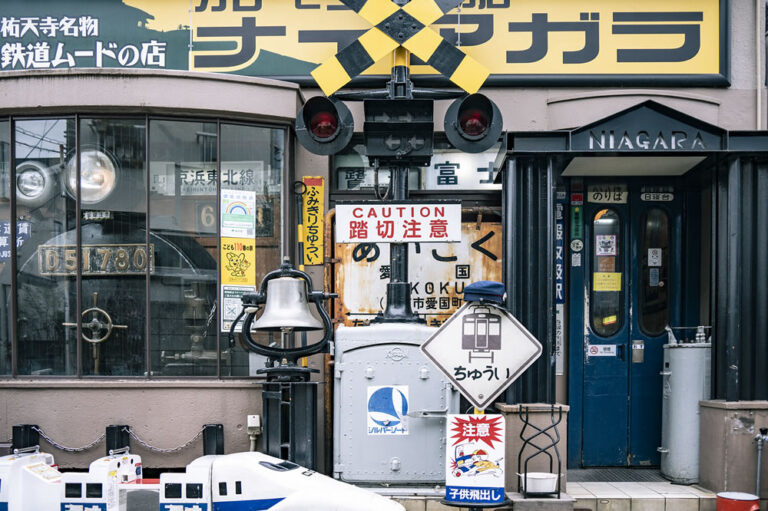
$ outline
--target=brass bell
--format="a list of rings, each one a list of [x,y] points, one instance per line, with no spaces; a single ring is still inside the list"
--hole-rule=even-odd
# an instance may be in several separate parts
[[[320,320],[313,316],[309,308],[306,291],[306,285],[303,280],[290,277],[280,277],[267,281],[266,303],[262,315],[253,323],[252,328],[265,331],[281,331],[288,330],[299,331],[318,330],[323,328],[323,324]]]

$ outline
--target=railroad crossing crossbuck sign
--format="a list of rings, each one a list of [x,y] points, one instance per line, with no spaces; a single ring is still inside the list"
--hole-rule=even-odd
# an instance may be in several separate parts
[[[478,409],[485,409],[541,355],[542,347],[538,340],[506,310],[484,303],[468,302],[453,314],[421,347],[422,352],[444,373],[467,399]]]
[[[326,95],[330,96],[353,78],[367,69],[379,60],[401,46],[408,50],[470,94],[476,93],[490,73],[486,68],[443,39],[440,35],[428,27],[443,15],[460,5],[465,0],[412,0],[401,8],[391,0],[342,0],[340,1],[374,26],[348,46],[313,70],[311,74]]]

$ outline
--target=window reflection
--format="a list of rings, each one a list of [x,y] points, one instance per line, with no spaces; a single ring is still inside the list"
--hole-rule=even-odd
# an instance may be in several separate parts
[[[227,211],[222,211],[222,264],[221,275],[222,289],[223,339],[227,335],[232,321],[240,310],[241,304],[239,297],[245,292],[255,290],[265,274],[278,268],[280,264],[279,248],[281,227],[280,220],[281,203],[280,198],[284,156],[284,134],[283,130],[236,125],[221,125],[222,206],[242,202],[253,209],[253,235],[227,224]],[[222,342],[222,372],[229,375],[238,376],[256,375],[255,371],[265,366],[262,358],[247,352],[239,345],[232,349]],[[227,258],[242,259],[244,264],[250,264],[243,279],[237,276],[237,265]],[[237,250],[241,243],[252,243],[253,250]],[[271,335],[253,333],[254,337]]]
[[[71,375],[77,372],[77,344],[76,329],[63,325],[77,320],[77,298],[75,281],[76,263],[75,252],[67,249],[76,246],[76,216],[74,196],[66,192],[64,183],[66,162],[75,154],[75,119],[46,119],[42,120],[20,120],[15,123],[16,205],[16,220],[19,228],[29,232],[29,238],[17,251],[17,325],[18,373],[28,375]]]
[[[148,267],[151,272],[153,251],[146,246],[145,128],[143,119],[82,119],[81,123],[80,174],[82,247],[80,252],[82,277],[82,374],[87,375],[106,375],[137,376],[145,374],[146,275]],[[75,158],[70,158],[68,165],[67,186],[71,193],[76,190],[77,171]]]
[[[205,210],[217,211],[217,127],[215,123],[158,120],[150,122],[150,232],[159,245],[155,254],[155,271],[150,280],[150,326],[151,371],[157,376],[208,376],[217,374],[217,329],[216,325],[218,240],[216,222],[206,222]]]
[[[624,282],[621,246],[621,222],[618,213],[611,209],[602,209],[596,213],[593,219],[591,244],[592,264],[592,283],[590,297],[590,311],[592,330],[598,335],[605,337],[613,335],[619,331],[623,322],[623,290]]]
[[[11,286],[9,266],[11,242],[10,223],[10,192],[10,125],[8,121],[0,121],[0,374],[6,375],[12,373],[11,362],[11,335],[10,284]]]
[[[648,210],[641,225],[640,242],[641,265],[640,269],[642,281],[640,287],[639,299],[640,313],[640,327],[647,335],[656,336],[663,334],[669,322],[669,230],[669,221],[667,213],[659,208],[653,208]]]
[[[285,130],[217,122],[89,117],[0,121],[0,244],[0,280],[0,375],[13,374],[12,335],[16,331],[17,371],[19,375],[149,376],[251,376],[264,364],[239,347],[231,349],[219,340],[222,332],[228,332],[227,318],[238,315],[242,290],[252,290],[267,272],[279,267]],[[252,222],[245,228],[221,215],[226,193],[246,198]],[[247,247],[250,264],[234,277],[223,274],[231,262],[219,255]],[[13,219],[18,229],[17,275],[10,274],[10,232]],[[223,295],[235,313],[219,310],[219,299]],[[17,211],[10,211],[11,193],[16,195]],[[10,161],[16,166],[16,179],[11,183]],[[18,315],[11,317],[11,302],[16,299]],[[11,296],[11,284],[15,278],[18,296]],[[219,160],[219,129],[223,135]],[[9,146],[13,128],[15,145]]]

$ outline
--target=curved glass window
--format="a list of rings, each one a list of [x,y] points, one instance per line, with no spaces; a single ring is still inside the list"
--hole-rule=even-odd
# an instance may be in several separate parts
[[[665,211],[659,208],[652,208],[647,211],[640,226],[640,270],[641,282],[639,288],[639,325],[643,332],[650,336],[657,336],[663,334],[669,321],[669,248],[670,238],[669,217]]]
[[[67,191],[65,184],[67,163],[75,154],[76,122],[74,118],[19,120],[15,122],[16,208],[15,216],[18,229],[29,233],[29,239],[16,251],[17,267],[17,316],[16,320],[18,375],[74,375],[77,371],[78,342],[76,328],[68,328],[67,324],[76,322],[78,317],[76,281],[77,261],[75,240],[77,216],[75,196]]]
[[[224,122],[217,119],[184,119],[75,115],[55,118],[29,118],[0,121],[0,375],[150,377],[250,376],[264,365],[264,360],[226,342],[230,325],[239,312],[242,294],[254,290],[265,274],[280,265],[286,129]],[[11,271],[11,254],[16,258],[15,273]],[[15,196],[15,210],[11,211],[11,198]]]
[[[590,319],[593,332],[599,336],[608,337],[614,335],[621,329],[623,322],[624,280],[623,255],[621,251],[622,237],[622,223],[619,215],[615,210],[607,208],[597,212],[592,221],[591,251],[592,257],[592,274],[590,292]]]
[[[4,270],[6,266],[10,266],[10,250],[11,246],[10,223],[10,196],[11,191],[10,182],[11,178],[10,171],[10,123],[6,121],[0,121],[0,375],[11,374],[11,307],[10,272]]]

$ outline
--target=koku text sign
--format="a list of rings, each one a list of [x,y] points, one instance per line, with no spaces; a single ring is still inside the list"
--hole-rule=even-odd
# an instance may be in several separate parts
[[[461,242],[461,202],[420,203],[416,202],[377,202],[375,203],[338,203],[336,207],[336,243],[425,242]]]
[[[101,67],[177,69],[233,73],[254,76],[287,77],[313,85],[310,72],[372,27],[367,21],[337,0],[200,0],[128,0],[109,2],[42,0],[5,0],[0,18],[1,70]],[[673,83],[727,85],[727,0],[646,0],[638,4],[605,0],[552,0],[544,3],[531,0],[466,0],[461,7],[442,16],[429,26],[450,44],[457,45],[460,34],[461,50],[491,72],[490,83],[566,82],[569,77],[589,77],[606,84],[660,77]],[[430,75],[434,81],[448,81],[418,58],[412,58],[412,76]],[[385,57],[368,69],[364,75],[389,75],[391,61]]]

